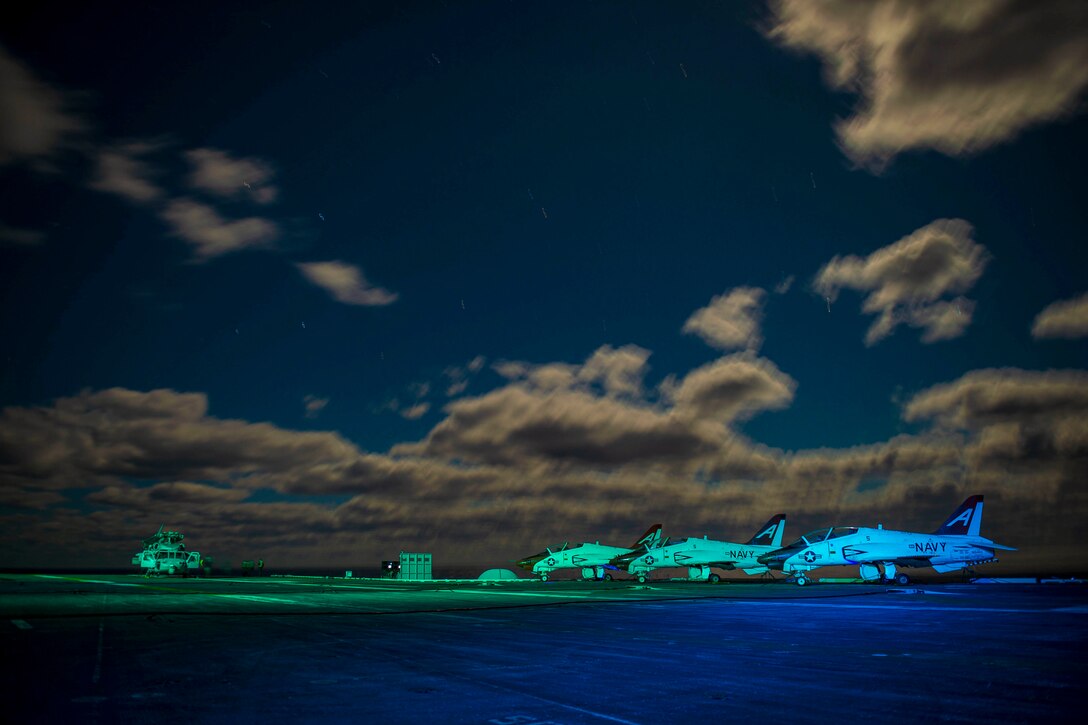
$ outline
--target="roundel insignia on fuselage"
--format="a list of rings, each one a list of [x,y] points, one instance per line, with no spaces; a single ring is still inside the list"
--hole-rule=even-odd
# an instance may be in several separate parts
[[[553,558],[549,558],[546,563],[550,566],[555,566],[556,562],[557,561]]]
[[[811,551],[806,551],[803,557],[805,561],[810,563],[815,561],[816,557],[817,559],[815,552]]]
[[[652,565],[655,561],[654,557],[652,556],[646,556],[644,560],[644,562],[648,565]]]

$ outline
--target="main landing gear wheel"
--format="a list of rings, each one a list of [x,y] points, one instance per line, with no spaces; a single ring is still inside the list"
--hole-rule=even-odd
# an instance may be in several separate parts
[[[637,574],[637,579],[640,584],[642,584],[646,582],[647,578],[645,574],[639,574],[638,576]]]
[[[547,574],[541,574],[539,579],[543,582],[547,582],[549,578]]]
[[[707,581],[711,583],[718,583],[720,580],[720,575],[715,573],[711,573],[708,577]]]
[[[612,581],[613,579],[612,575],[609,573],[610,574],[605,574],[603,578],[605,582],[606,581]]]
[[[806,586],[809,582],[808,578],[804,574],[800,574],[802,575],[797,576],[795,580],[798,586]]]
[[[910,583],[910,577],[904,573],[900,573],[895,577],[895,581],[899,586],[904,586]]]

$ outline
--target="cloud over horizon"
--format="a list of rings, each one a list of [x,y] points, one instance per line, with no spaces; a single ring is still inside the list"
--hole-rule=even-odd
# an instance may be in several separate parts
[[[786,452],[751,442],[728,425],[760,411],[787,408],[797,384],[768,360],[738,352],[684,374],[666,405],[594,391],[579,373],[601,350],[571,368],[564,387],[547,377],[540,387],[527,374],[477,397],[448,403],[445,416],[420,442],[397,445],[387,454],[367,453],[334,432],[307,432],[209,416],[206,395],[163,390],[144,392],[115,388],[58,399],[49,406],[0,410],[0,473],[5,505],[28,512],[0,514],[0,523],[18,527],[31,543],[55,531],[34,529],[35,511],[49,511],[51,526],[69,525],[73,536],[87,535],[90,527],[111,526],[118,537],[133,536],[165,515],[220,547],[263,546],[270,550],[289,540],[305,548],[327,541],[329,552],[365,530],[375,547],[408,537],[484,550],[489,546],[526,546],[525,538],[595,529],[597,536],[643,525],[647,516],[665,518],[685,533],[751,526],[777,510],[791,511],[791,525],[815,525],[895,511],[909,502],[910,521],[934,526],[963,493],[986,492],[991,523],[1015,538],[1032,528],[1021,515],[1056,499],[1088,512],[1082,481],[1088,470],[1088,372],[1074,371],[979,370],[915,393],[903,407],[903,420],[930,428],[867,446]],[[64,513],[74,504],[64,493],[74,486],[88,490],[80,505],[105,507],[77,517]],[[254,491],[279,491],[273,501],[252,500]],[[308,499],[313,496],[339,496],[322,503]],[[1061,539],[1057,530],[1044,537],[1049,543]]]

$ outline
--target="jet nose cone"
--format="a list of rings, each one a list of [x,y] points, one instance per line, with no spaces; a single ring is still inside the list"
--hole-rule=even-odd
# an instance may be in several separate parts
[[[529,556],[515,562],[515,565],[528,571],[532,571],[535,564],[544,558],[544,554],[538,554],[536,555]]]

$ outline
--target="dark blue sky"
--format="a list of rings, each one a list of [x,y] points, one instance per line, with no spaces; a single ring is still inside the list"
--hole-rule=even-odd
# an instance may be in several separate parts
[[[342,504],[354,496],[458,502],[500,520],[512,505],[526,530],[518,539],[481,522],[479,539],[510,547],[568,530],[595,537],[639,527],[644,506],[616,512],[614,491],[587,496],[586,520],[541,516],[573,494],[547,487],[458,495],[451,484],[406,493],[380,476],[320,490],[241,481],[294,466],[264,459],[219,461],[177,429],[153,443],[99,430],[93,401],[77,423],[49,418],[56,440],[81,439],[80,484],[40,483],[68,469],[16,451],[48,444],[20,438],[29,409],[53,416],[65,399],[113,389],[204,394],[212,430],[223,420],[270,424],[285,441],[304,431],[322,432],[356,448],[350,455],[401,453],[419,466],[493,467],[502,455],[479,453],[480,440],[510,450],[492,431],[586,417],[554,392],[497,370],[505,362],[581,365],[603,346],[648,350],[638,396],[616,397],[600,379],[589,383],[590,406],[618,400],[634,411],[680,416],[662,383],[732,355],[792,378],[791,393],[718,420],[750,450],[767,450],[778,466],[863,445],[885,450],[899,434],[984,448],[992,423],[1065,441],[1034,406],[1020,418],[1001,404],[965,423],[903,413],[913,396],[987,368],[1011,368],[1015,401],[1057,369],[1079,392],[1088,348],[1081,333],[1032,334],[1033,321],[1048,305],[1084,294],[1086,122],[1077,78],[1071,96],[1021,99],[1005,91],[1034,72],[1056,84],[1045,60],[1084,52],[1083,13],[1062,3],[1039,4],[1073,29],[1051,54],[1009,69],[980,32],[962,38],[978,67],[910,76],[942,21],[922,17],[893,56],[900,85],[860,73],[853,86],[833,87],[828,74],[837,51],[781,29],[806,10],[753,3],[368,4],[366,9],[275,4],[226,11],[213,3],[102,9],[44,3],[0,23],[0,51],[62,101],[54,112],[77,126],[41,148],[0,154],[0,223],[34,239],[1,245],[0,404],[10,410],[3,444],[13,530],[90,511],[123,517],[128,537],[164,512],[154,504],[92,498],[109,486],[133,497],[157,485],[183,483],[212,488],[212,503],[195,494],[179,517],[192,529],[222,491],[247,490],[222,519],[241,522],[220,547],[274,533],[262,518],[248,532],[245,515],[263,502]],[[867,257],[942,219],[964,219],[985,260],[940,288],[940,269],[921,269],[890,314],[902,323],[871,345],[862,301],[889,276],[815,283],[833,257]],[[921,525],[974,486],[1031,468],[1028,458],[991,470],[979,459],[976,479],[947,480],[947,471],[885,464],[832,474],[835,504],[796,512],[802,518],[890,516]],[[583,476],[648,486],[671,475],[725,496],[733,479],[696,464],[628,459],[610,449],[605,468],[550,448],[525,452],[488,473],[508,482]],[[738,287],[763,290],[754,318],[762,343],[713,343],[681,329],[693,314]],[[989,104],[937,129],[961,148],[899,130],[913,103],[925,108],[925,83],[961,99],[986,86]],[[767,518],[802,484],[779,470],[743,475],[728,523]],[[395,300],[346,304],[295,265],[328,262],[350,266]],[[1083,501],[1064,479],[1084,467],[1084,451],[1052,444],[1058,481],[1026,482],[993,500]],[[263,169],[274,199],[256,203],[247,191],[196,184],[192,152],[220,152],[216,179],[230,178],[243,160]],[[885,111],[889,153],[860,149],[839,124],[863,114],[886,82],[901,101]],[[454,559],[481,558],[480,549],[405,517],[395,530]],[[237,235],[222,228],[239,219],[259,220],[268,235],[215,254],[201,254],[199,234]],[[956,330],[923,342],[928,305],[955,299],[974,301]],[[670,506],[668,487],[652,492],[653,510],[695,534],[712,499]],[[104,190],[104,154],[116,151],[140,165],[110,179],[151,184],[154,195]],[[543,402],[527,419],[505,407],[504,391],[522,385]],[[1008,10],[1010,33],[1035,49],[1039,29],[998,2],[994,23]],[[307,563],[348,552],[301,540]],[[986,112],[1025,109],[1018,124],[986,123]],[[898,476],[881,499],[859,501],[856,494]],[[13,80],[8,109],[33,107]],[[765,477],[777,481],[765,506],[755,494]],[[195,231],[196,210],[212,209],[216,219]],[[459,444],[437,450],[437,425]],[[1060,420],[1084,421],[1078,402]],[[330,528],[343,535],[353,526],[336,517]],[[464,399],[464,418],[443,406]],[[825,500],[807,488],[797,502]]]

